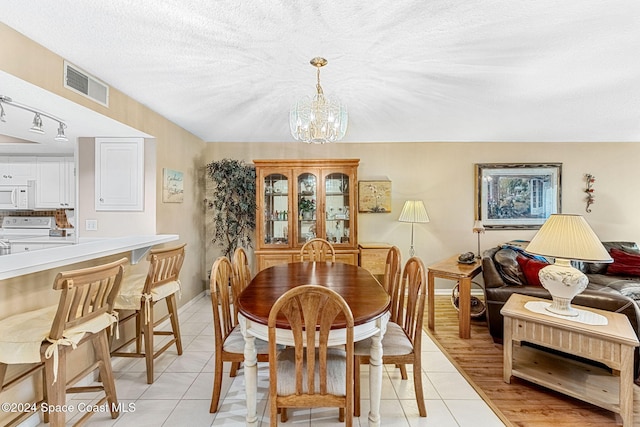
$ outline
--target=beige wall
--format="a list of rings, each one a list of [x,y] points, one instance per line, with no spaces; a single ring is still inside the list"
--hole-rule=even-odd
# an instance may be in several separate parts
[[[359,241],[364,242],[387,242],[400,246],[405,260],[408,256],[411,226],[396,221],[406,199],[421,199],[425,202],[431,223],[415,225],[416,254],[428,264],[457,253],[477,250],[477,237],[472,231],[474,216],[474,163],[488,163],[561,162],[563,166],[562,175],[562,209],[564,213],[583,214],[602,240],[626,239],[640,242],[640,199],[635,185],[637,165],[640,158],[640,144],[628,143],[486,143],[480,142],[458,143],[402,143],[336,144],[319,146],[288,142],[267,144],[207,144],[205,151],[206,162],[226,158],[242,159],[249,162],[255,159],[300,158],[360,158],[359,179],[386,176],[392,181],[392,214],[359,214]],[[511,239],[531,239],[536,232],[532,230],[511,230],[507,231],[488,231],[481,236],[481,246],[486,248]],[[592,213],[585,213],[585,173],[596,175],[595,194],[596,203],[591,206]]]
[[[201,205],[203,199],[201,182],[198,177],[202,162],[201,155],[205,145],[203,141],[112,87],[110,89],[109,107],[104,107],[63,87],[63,59],[3,24],[0,24],[0,69],[19,78],[155,137],[145,141],[145,211],[141,213],[107,212],[96,213],[94,206],[94,147],[92,138],[80,139],[78,148],[79,204],[77,223],[82,228],[86,218],[99,219],[99,229],[95,237],[158,233],[179,234],[181,242],[187,243],[187,254],[181,277],[184,286],[182,303],[202,292],[203,248],[201,235],[204,227]],[[163,203],[161,197],[163,167],[184,172],[185,203]],[[91,233],[83,231],[82,236],[92,237]]]

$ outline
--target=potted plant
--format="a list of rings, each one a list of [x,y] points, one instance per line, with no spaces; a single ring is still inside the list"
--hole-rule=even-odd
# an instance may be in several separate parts
[[[311,199],[309,199],[301,198],[299,204],[299,209],[302,215],[302,218],[306,220],[311,220],[313,217],[313,213],[316,209],[315,204],[315,200]]]
[[[246,164],[242,161],[230,159],[223,159],[206,165],[208,176],[214,184],[211,195],[211,199],[206,200],[208,207],[214,211],[213,221],[214,231],[213,241],[221,248],[225,256],[231,258],[236,248],[240,246],[247,248],[252,247],[252,238],[256,225],[256,175],[254,166]]]

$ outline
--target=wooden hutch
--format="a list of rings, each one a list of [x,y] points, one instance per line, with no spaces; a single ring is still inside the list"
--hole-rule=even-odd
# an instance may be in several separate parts
[[[256,189],[257,205],[257,216],[256,253],[258,271],[273,265],[292,262],[299,260],[299,252],[304,243],[311,238],[320,237],[328,240],[334,245],[337,261],[357,265],[358,261],[357,230],[357,170],[360,159],[318,159],[316,160],[255,160],[257,185]]]

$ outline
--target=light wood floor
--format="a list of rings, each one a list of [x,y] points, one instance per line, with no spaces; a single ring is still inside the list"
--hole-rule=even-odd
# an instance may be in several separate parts
[[[436,321],[435,332],[428,331],[425,314],[424,329],[430,334],[452,361],[496,412],[507,425],[528,427],[611,426],[621,425],[621,419],[614,413],[546,389],[516,378],[509,385],[503,381],[502,345],[495,344],[490,337],[486,321],[482,319],[474,319],[471,323],[471,338],[467,340],[458,338],[458,327],[457,312],[451,304],[451,297],[437,296],[435,301]],[[640,387],[634,385],[634,426],[640,426]]]

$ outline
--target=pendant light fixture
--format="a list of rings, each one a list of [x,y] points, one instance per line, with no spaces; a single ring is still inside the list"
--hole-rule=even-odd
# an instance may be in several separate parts
[[[317,68],[317,78],[316,93],[313,97],[305,96],[295,103],[290,112],[290,128],[292,136],[297,140],[309,143],[321,144],[339,141],[345,135],[348,121],[347,107],[337,98],[326,97],[320,84],[320,68],[329,63],[325,58],[317,57],[311,60],[310,64]]]
[[[65,134],[64,130],[67,126],[63,120],[57,117],[45,112],[14,101],[9,97],[4,95],[0,95],[0,122],[6,122],[6,115],[4,109],[3,104],[9,105],[35,114],[31,125],[30,131],[39,134],[44,134],[42,117],[48,118],[58,123],[58,131],[56,136],[54,139],[57,141],[69,141]]]

